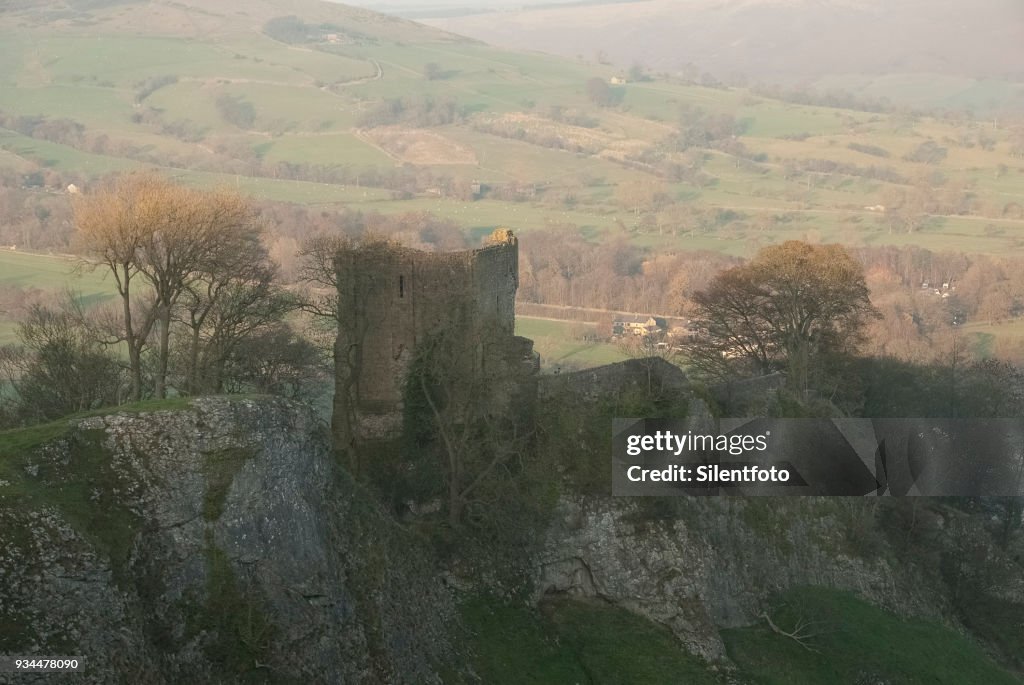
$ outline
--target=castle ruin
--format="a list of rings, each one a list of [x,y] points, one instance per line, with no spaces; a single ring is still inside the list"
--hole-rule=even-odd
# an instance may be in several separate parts
[[[459,359],[459,382],[498,412],[508,405],[522,380],[534,376],[539,365],[530,340],[514,336],[515,298],[518,282],[518,241],[509,229],[497,229],[482,248],[455,252],[427,252],[384,242],[371,243],[339,251],[333,260],[339,288],[339,332],[335,345],[336,386],[332,422],[337,446],[353,450],[359,442],[394,439],[402,430],[403,402],[410,366],[427,345],[443,345],[447,353]],[[487,386],[487,393],[480,393],[481,381]]]

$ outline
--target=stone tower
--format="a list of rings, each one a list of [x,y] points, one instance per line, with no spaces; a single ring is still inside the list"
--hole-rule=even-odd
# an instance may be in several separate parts
[[[433,336],[443,334],[448,344],[466,351],[466,373],[494,380],[494,387],[520,376],[535,373],[537,364],[531,341],[514,336],[514,308],[518,279],[518,240],[508,229],[498,229],[480,249],[455,252],[426,252],[383,242],[341,251],[334,258],[339,287],[340,328],[335,347],[336,389],[332,421],[337,444],[353,446],[357,441],[393,438],[401,432],[402,404],[408,368],[420,347]]]

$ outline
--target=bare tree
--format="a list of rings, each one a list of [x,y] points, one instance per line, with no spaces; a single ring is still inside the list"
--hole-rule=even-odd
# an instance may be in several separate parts
[[[298,300],[277,284],[277,266],[270,261],[255,224],[235,234],[234,249],[221,251],[217,259],[210,259],[199,268],[197,278],[187,285],[175,310],[175,317],[186,329],[183,378],[181,390],[189,394],[223,391],[226,365],[241,341],[280,321],[298,305]]]
[[[792,640],[808,651],[817,652],[818,650],[810,645],[810,641],[821,633],[815,627],[817,623],[806,619],[802,617],[798,618],[796,623],[792,631],[786,631],[779,627],[767,612],[762,612],[760,616],[764,618],[769,627],[774,633]]]
[[[124,334],[131,372],[133,400],[142,398],[142,355],[153,333],[157,338],[157,366],[154,382],[154,395],[160,399],[166,396],[172,313],[182,295],[207,274],[219,269],[229,270],[237,266],[237,256],[253,239],[254,210],[239,195],[225,191],[205,192],[182,187],[154,174],[135,174],[118,178],[97,192],[76,197],[75,220],[79,239],[92,267],[104,266],[112,272],[122,302]]]
[[[124,340],[129,358],[132,400],[139,400],[142,396],[142,354],[156,321],[157,313],[155,306],[147,306],[138,312],[138,306],[145,296],[135,290],[141,271],[139,253],[146,234],[153,231],[163,220],[162,211],[169,208],[164,194],[168,187],[167,182],[154,175],[134,175],[120,178],[109,185],[89,195],[76,196],[74,207],[78,237],[90,262],[85,263],[86,268],[106,267],[112,273],[122,304]]]
[[[324,363],[322,351],[305,336],[297,334],[293,328],[284,322],[274,322],[239,340],[226,360],[223,375],[224,390],[228,392],[246,391],[272,394],[293,398],[310,399],[322,389],[329,375]]]
[[[298,306],[296,298],[275,283],[275,271],[271,265],[256,265],[248,272],[218,279],[218,283],[212,287],[209,282],[204,282],[196,295],[192,289],[186,297],[187,303],[178,308],[188,336],[183,389],[189,394],[214,393],[223,392],[228,364],[241,344],[249,338],[254,337],[283,322],[284,317]]]
[[[233,270],[240,268],[239,255],[250,251],[254,240],[259,240],[253,226],[255,215],[249,204],[237,195],[223,191],[208,193],[178,187],[173,190],[174,201],[165,225],[146,235],[142,245],[140,270],[154,291],[158,326],[158,366],[155,378],[154,395],[159,398],[165,397],[170,347],[170,329],[173,311],[180,298],[196,284],[216,273],[211,280],[230,283]]]
[[[308,238],[303,244],[299,254],[298,280],[305,286],[300,296],[303,310],[317,317],[329,320],[333,324],[337,323],[339,315],[338,290],[339,282],[335,260],[340,251],[356,248],[356,242],[345,236],[321,234]]]

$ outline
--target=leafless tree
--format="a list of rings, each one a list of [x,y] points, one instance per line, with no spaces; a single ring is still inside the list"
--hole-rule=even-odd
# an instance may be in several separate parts
[[[141,399],[143,392],[142,354],[152,335],[156,335],[157,361],[154,382],[154,396],[165,398],[173,311],[182,296],[207,274],[220,270],[229,272],[238,265],[237,257],[253,241],[255,214],[249,203],[236,194],[226,191],[207,192],[186,188],[154,174],[133,174],[120,177],[94,193],[77,196],[74,208],[78,236],[90,268],[105,267],[112,272],[122,303],[124,334],[131,372],[132,399]]]
[[[813,652],[819,651],[811,645],[810,641],[819,634],[816,622],[808,620],[802,617],[798,619],[792,631],[787,631],[779,627],[767,612],[763,612],[761,615],[765,620],[772,632],[792,640],[806,650]]]
[[[185,393],[221,392],[224,386],[226,365],[241,341],[280,321],[298,305],[298,300],[277,284],[277,268],[269,259],[256,229],[239,234],[235,250],[222,252],[221,261],[210,260],[201,267],[197,278],[188,284],[175,310],[177,320],[185,327],[187,337],[182,388]]]

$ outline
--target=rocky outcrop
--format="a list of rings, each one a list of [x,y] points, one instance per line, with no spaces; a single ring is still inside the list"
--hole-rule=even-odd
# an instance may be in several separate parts
[[[208,398],[176,410],[115,414],[81,420],[35,445],[4,455],[0,471],[0,653],[84,655],[89,669],[76,682],[301,682],[305,683],[436,682],[435,668],[449,658],[448,625],[453,607],[421,545],[402,530],[334,464],[326,432],[310,410],[282,400]]]
[[[861,498],[698,498],[637,502],[635,498],[563,497],[534,568],[535,600],[552,593],[600,597],[669,627],[691,652],[713,662],[726,658],[718,629],[758,623],[772,595],[794,587],[821,586],[852,591],[872,603],[902,615],[934,618],[957,625],[950,611],[951,592],[938,573],[936,559],[966,559],[984,544],[988,563],[996,568],[999,556],[980,519],[951,509],[938,512],[921,507],[919,526],[930,529],[929,536],[941,541],[935,555],[913,561],[901,556],[875,527],[878,501]],[[1024,585],[1018,566],[1005,576],[1016,581],[994,585],[1004,591]]]
[[[610,420],[633,407],[621,398],[642,395],[671,401],[667,410],[697,432],[714,430],[714,418],[678,368],[658,359],[632,361],[542,379],[540,413],[558,428],[547,435],[549,457],[564,466],[564,488],[532,568],[534,600],[553,593],[602,598],[669,627],[690,651],[710,661],[726,660],[719,630],[759,622],[774,596],[791,588],[821,586],[851,591],[871,603],[907,616],[935,618],[961,629],[966,584],[983,599],[1015,602],[1024,580],[1013,550],[999,550],[991,531],[993,513],[970,513],[937,500],[885,498],[610,497],[606,475],[611,455]],[[775,375],[736,384],[716,401],[751,406],[770,402],[782,377]]]
[[[84,656],[89,670],[65,681],[93,683],[265,682],[340,683],[435,683],[452,672],[472,681],[458,643],[452,586],[487,594],[499,588],[492,576],[448,570],[443,584],[427,544],[403,528],[336,464],[325,429],[309,409],[278,398],[206,398],[161,411],[125,411],[0,436],[0,654]],[[621,498],[573,493],[568,470],[555,510],[532,555],[516,550],[482,549],[480,554],[516,565],[516,587],[506,587],[508,597],[521,595],[520,577],[530,575],[535,601],[554,593],[601,598],[668,627],[691,652],[711,661],[726,661],[719,629],[756,623],[776,593],[801,585],[844,589],[901,614],[937,618],[958,627],[954,599],[962,605],[971,586],[985,602],[1021,604],[1024,582],[1014,550],[1000,551],[992,546],[990,511],[969,513],[945,505],[910,502],[910,517],[896,498]],[[654,382],[666,397],[683,392],[681,374],[656,366],[626,364],[586,376],[548,396],[542,412],[564,411],[598,425],[601,440],[575,428],[557,445],[592,456],[577,463],[606,473],[606,397],[626,382],[648,392]],[[712,420],[703,402],[692,397],[682,406],[696,427]],[[0,674],[0,683],[47,682],[45,677]]]

